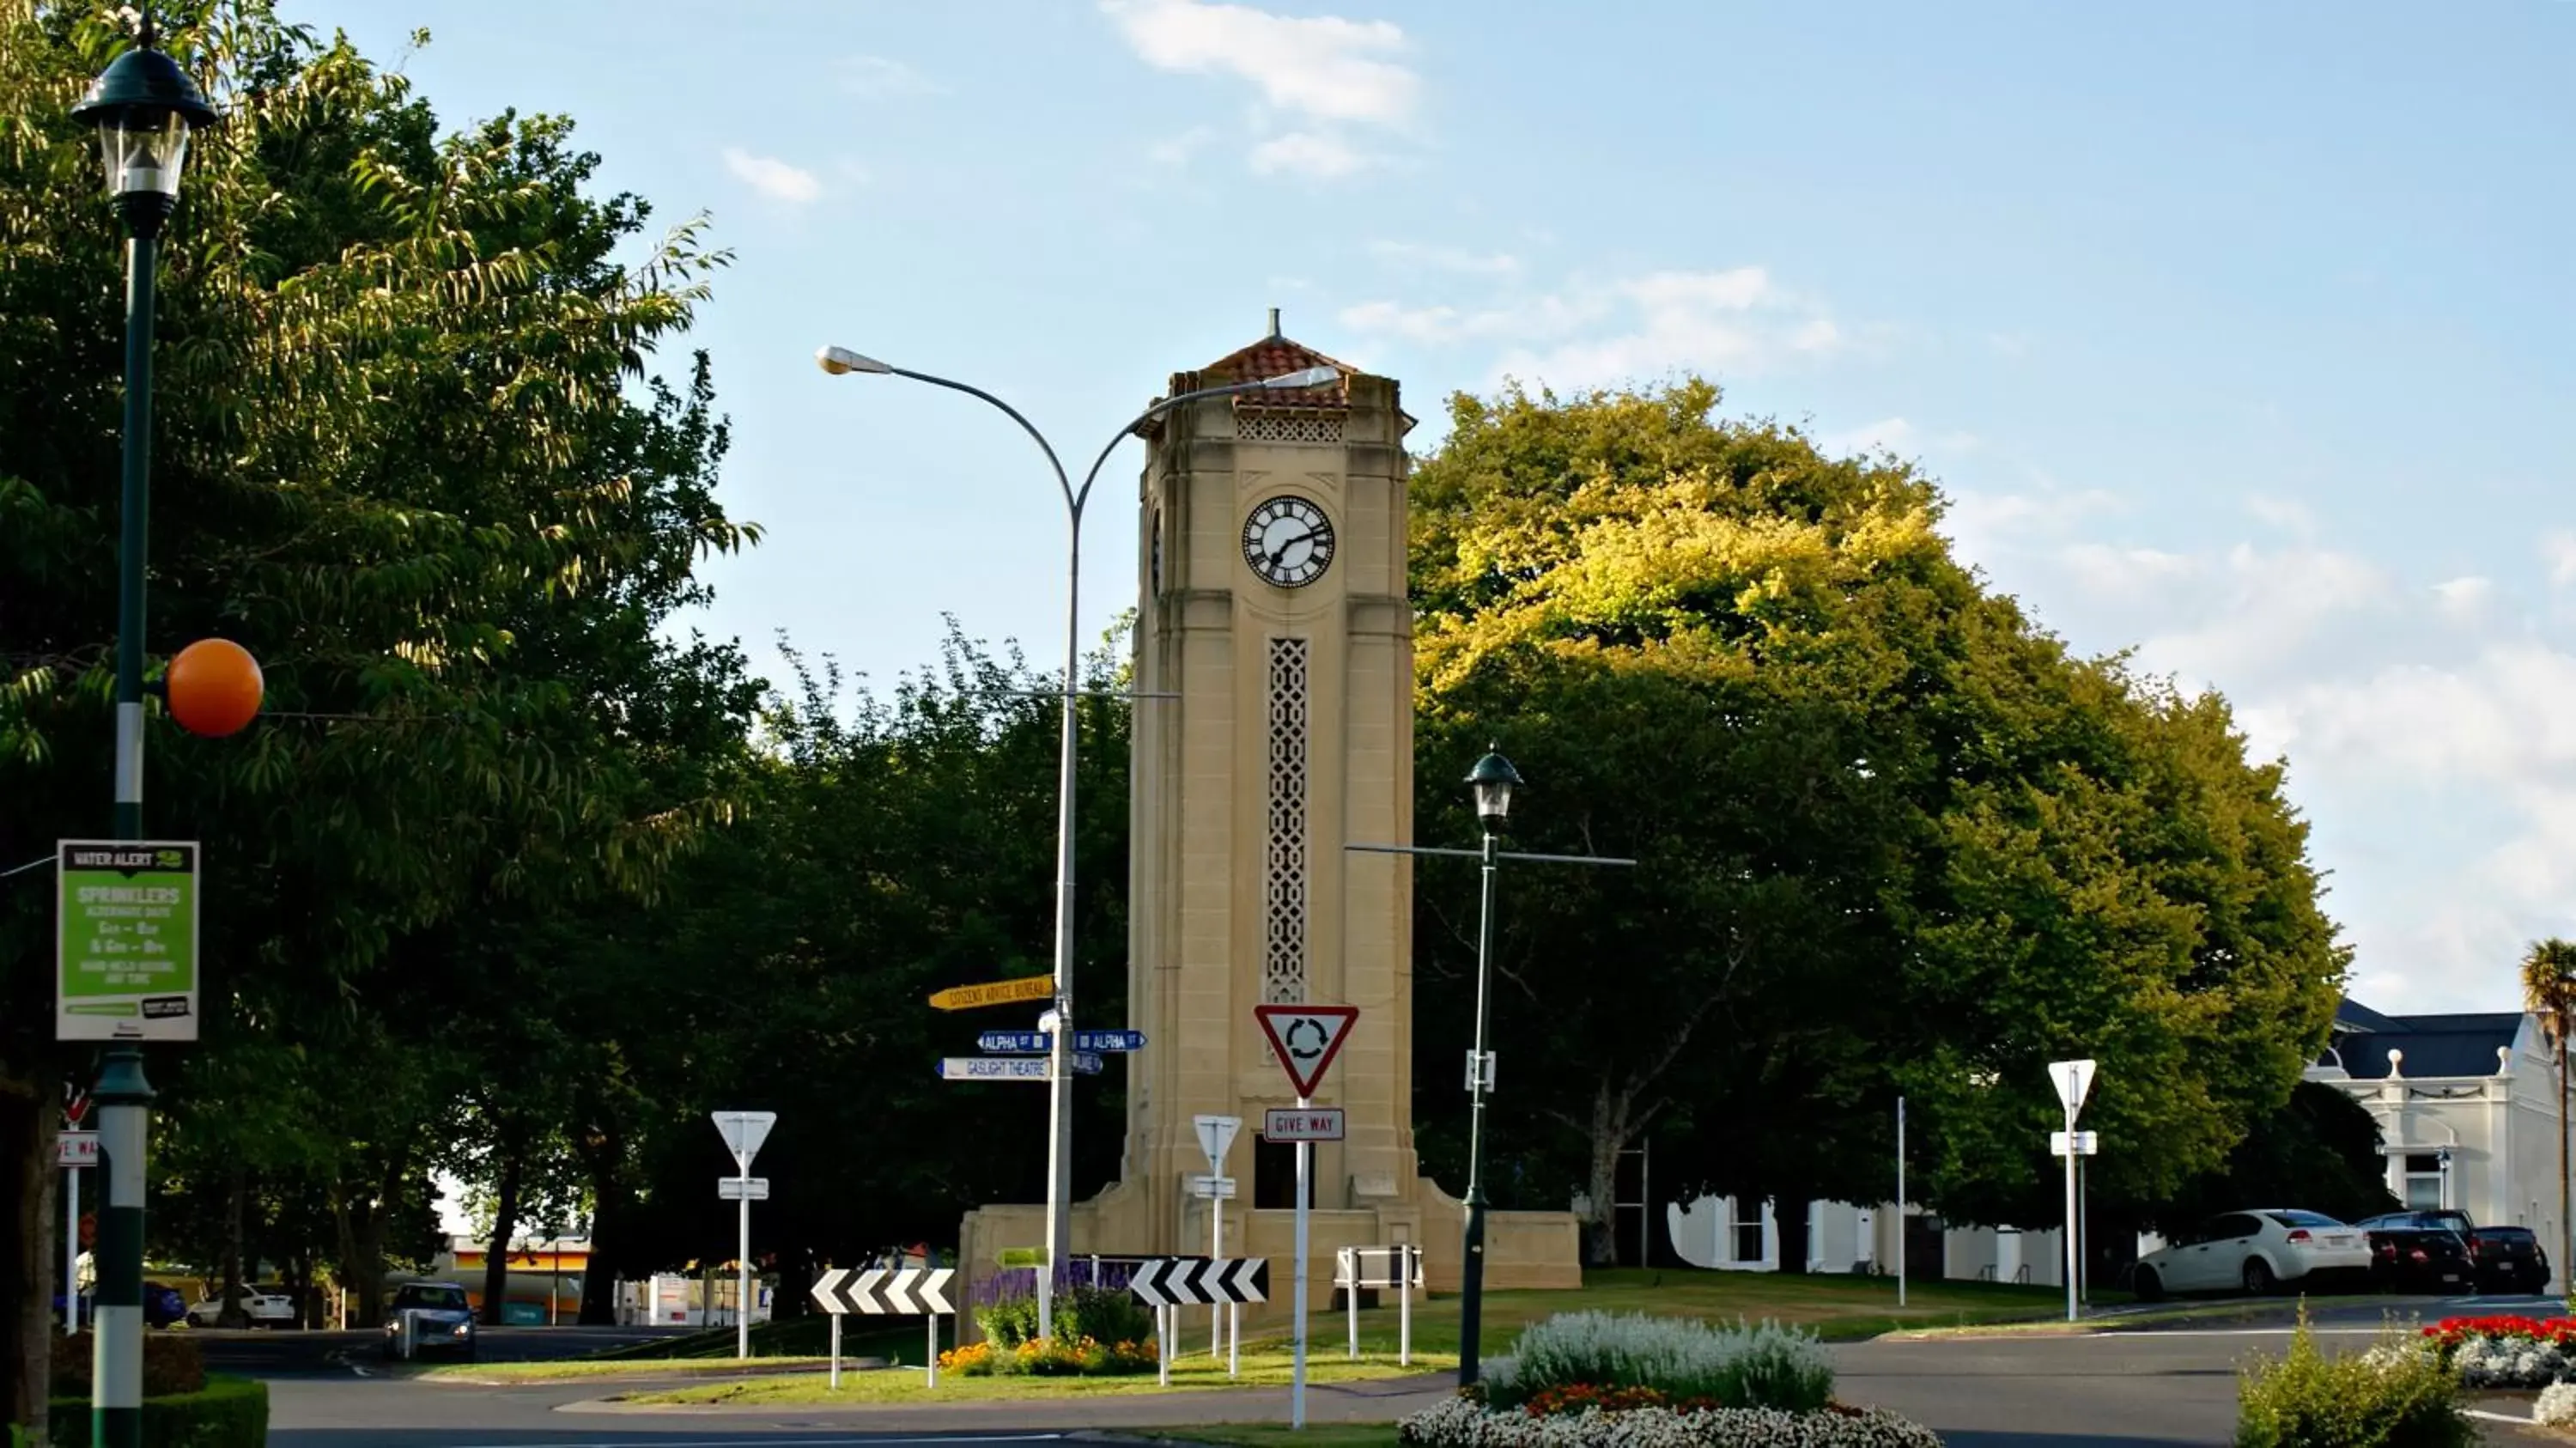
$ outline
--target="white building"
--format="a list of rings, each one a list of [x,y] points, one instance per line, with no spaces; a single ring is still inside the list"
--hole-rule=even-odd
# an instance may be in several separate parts
[[[2559,1218],[2561,1149],[2556,1056],[2536,1018],[2524,1012],[2498,1012],[2390,1017],[2346,1000],[2337,1013],[2332,1046],[2306,1074],[2308,1079],[2336,1084],[2373,1113],[2381,1128],[2389,1190],[2410,1207],[2463,1209],[2479,1224],[2527,1226],[2536,1231],[2555,1268],[2563,1265],[2565,1235]]]

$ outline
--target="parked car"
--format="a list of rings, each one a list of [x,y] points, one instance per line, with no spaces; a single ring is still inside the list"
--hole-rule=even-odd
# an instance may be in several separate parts
[[[2401,1211],[2373,1217],[2358,1224],[2371,1231],[2451,1232],[2462,1241],[2467,1265],[2461,1284],[2478,1290],[2538,1293],[2551,1278],[2549,1261],[2536,1236],[2528,1227],[2476,1226],[2468,1213],[2455,1209]]]
[[[2177,1236],[2165,1246],[2141,1259],[2130,1271],[2130,1287],[2141,1299],[2154,1300],[2170,1293],[2241,1290],[2261,1296],[2283,1282],[2359,1279],[2372,1267],[2372,1251],[2362,1230],[2330,1217],[2298,1209],[2276,1208],[2224,1213]]]
[[[388,1306],[382,1347],[387,1358],[399,1357],[401,1327],[406,1316],[412,1319],[414,1354],[454,1353],[470,1361],[476,1356],[476,1328],[466,1289],[455,1283],[408,1283],[398,1288]]]
[[[2466,1239],[2446,1226],[2420,1226],[2374,1218],[2379,1225],[2362,1224],[2373,1253],[2371,1284],[2378,1291],[2455,1293],[2472,1290],[2475,1268]]]
[[[294,1299],[282,1294],[271,1294],[245,1289],[238,1300],[251,1327],[272,1327],[293,1324],[297,1316]],[[219,1296],[204,1299],[189,1307],[186,1315],[193,1326],[207,1327],[219,1326],[223,1314],[222,1302]]]

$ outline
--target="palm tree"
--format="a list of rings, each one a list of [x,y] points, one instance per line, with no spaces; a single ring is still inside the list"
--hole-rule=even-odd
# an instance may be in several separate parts
[[[2558,1270],[2562,1283],[2570,1282],[2569,1273],[2576,1270],[2576,1221],[2570,1220],[2569,1055],[2571,1032],[2576,1032],[2576,942],[2554,937],[2532,944],[2520,964],[2524,1007],[2536,1015],[2557,1055],[2557,1086],[2560,1157],[2560,1218],[2562,1238]]]

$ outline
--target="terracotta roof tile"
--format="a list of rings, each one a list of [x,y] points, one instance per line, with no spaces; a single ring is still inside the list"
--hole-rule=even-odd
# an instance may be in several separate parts
[[[1345,381],[1323,387],[1245,394],[1236,399],[1237,406],[1255,406],[1340,409],[1349,406],[1347,377],[1357,369],[1284,337],[1273,334],[1198,370],[1199,385],[1211,386],[1253,381],[1324,365],[1342,371]]]

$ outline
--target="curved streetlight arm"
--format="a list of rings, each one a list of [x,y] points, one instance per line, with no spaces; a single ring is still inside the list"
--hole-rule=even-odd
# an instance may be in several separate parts
[[[1190,391],[1157,401],[1119,430],[1102,450],[1089,470],[1079,491],[1068,494],[1077,518],[1100,470],[1115,451],[1136,429],[1180,405],[1208,398],[1266,390],[1277,390],[1277,380],[1266,379]]]
[[[972,396],[989,404],[1011,418],[1041,449],[1054,472],[1069,509],[1079,514],[1080,502],[1071,484],[1066,470],[1048,440],[1027,418],[1008,402],[992,393],[970,384],[930,374],[890,366],[885,369],[887,374],[907,378]]]

